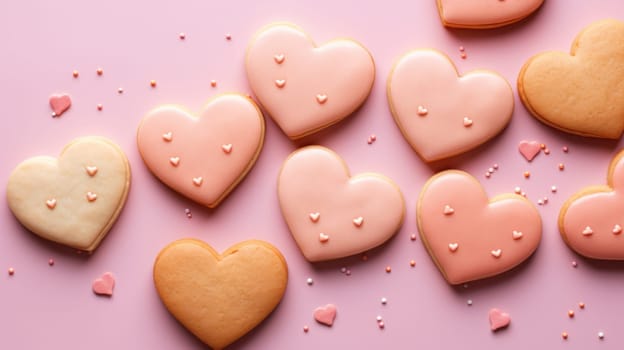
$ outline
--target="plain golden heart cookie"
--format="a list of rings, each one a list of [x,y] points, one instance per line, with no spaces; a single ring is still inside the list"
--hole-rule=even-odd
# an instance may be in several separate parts
[[[110,140],[100,137],[91,136],[77,139],[66,145],[58,158],[43,156],[29,158],[18,165],[10,175],[7,187],[7,202],[12,212],[22,225],[40,237],[77,249],[92,252],[106,235],[116,220],[124,205],[129,191],[131,175],[128,161],[122,150]]]
[[[538,54],[527,61],[520,72],[518,79],[519,94],[526,108],[539,120],[548,125],[567,132],[584,136],[612,139],[619,139],[624,129],[624,22],[616,20],[608,19],[595,22],[586,28],[576,37],[569,54],[558,52],[549,52]]]
[[[279,303],[285,291],[288,275],[286,261],[280,252],[270,244],[259,240],[250,240],[236,244],[220,254],[207,244],[196,239],[183,239],[171,243],[160,252],[154,264],[153,276],[156,289],[162,301],[171,314],[185,327],[202,341],[214,349],[222,349],[243,336],[263,321]]]

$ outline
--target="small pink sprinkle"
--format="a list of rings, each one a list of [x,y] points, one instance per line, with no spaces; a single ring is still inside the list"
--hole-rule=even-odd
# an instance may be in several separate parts
[[[550,150],[547,148],[546,148],[543,150],[544,154],[549,155],[550,154]]]
[[[562,149],[562,150],[564,153],[568,153],[569,149],[567,146],[563,146]]]
[[[558,166],[559,170],[562,171],[565,169],[565,165],[563,163],[559,163]]]
[[[227,33],[225,36],[226,40],[230,41],[232,38],[231,34]]]
[[[376,141],[376,135],[375,134],[371,134],[370,138],[371,138],[372,141]]]
[[[460,52],[464,52],[465,50],[465,48],[463,46],[459,46],[459,50]]]
[[[573,318],[574,316],[574,311],[572,310],[568,310],[568,316],[569,318]]]
[[[520,193],[521,196],[526,197],[526,193],[524,191]]]
[[[55,263],[54,259],[50,258],[48,262],[49,266],[53,266]]]
[[[179,39],[181,40],[185,40],[186,38],[186,34],[184,32],[180,32],[182,33],[179,33]]]
[[[568,338],[568,333],[564,331],[564,332],[561,333],[562,338],[565,340],[569,339]]]
[[[217,81],[215,80],[211,80],[210,84],[213,88],[217,86]]]
[[[385,327],[385,323],[383,321],[379,321],[378,324],[378,326],[380,329],[384,329]]]
[[[15,272],[14,268],[10,267],[8,270],[8,274],[11,276],[13,276]]]
[[[489,167],[491,168],[488,168],[488,172],[490,173],[494,173],[495,169],[493,167]]]
[[[388,273],[390,273],[392,270],[390,266],[386,266],[385,271]]]
[[[572,263],[571,263],[574,268],[576,268],[578,265],[576,261],[572,261]]]
[[[122,87],[119,87],[117,90],[118,94],[123,94],[124,91]]]
[[[351,274],[351,270],[346,270],[345,274],[348,276],[352,275]]]
[[[410,236],[410,240],[413,241],[415,241],[417,239],[417,235],[415,234],[411,234]]]
[[[557,191],[557,187],[553,185],[552,187],[551,185],[551,191],[552,193],[556,193]]]
[[[409,264],[410,264],[411,267],[415,267],[416,263],[414,260],[410,260]]]
[[[463,51],[460,55],[460,56],[462,59],[466,59],[467,58],[467,54],[464,52]]]
[[[367,142],[369,145],[373,143],[371,142],[373,142],[371,138],[369,137],[367,140]]]
[[[98,111],[102,111],[103,109],[103,105],[101,104],[97,104],[96,108],[97,108]]]
[[[150,80],[150,85],[153,89],[154,88],[158,85],[157,84],[156,80]]]
[[[537,202],[538,205],[543,205],[544,203],[542,199],[539,199]]]
[[[345,273],[347,270],[347,268],[345,267],[343,267],[340,269],[341,273]]]
[[[361,260],[363,261],[367,261],[368,259],[368,255],[364,254],[361,256]]]
[[[103,74],[103,69],[101,68],[97,68],[96,72],[98,76],[102,76]]]
[[[490,172],[486,172],[485,175],[486,178],[490,178],[491,177],[491,173]]]
[[[515,186],[514,191],[516,194],[520,194],[521,193],[521,189],[520,187],[516,187]]]
[[[548,199],[549,198],[545,197],[543,199],[544,204],[547,204],[548,203]]]
[[[584,309],[585,307],[585,303],[583,302],[579,302],[579,304],[578,304],[580,309]]]
[[[72,73],[72,75],[74,78],[78,78],[79,76],[79,72],[76,70],[75,69]]]
[[[303,328],[303,330],[306,334],[307,333],[309,332],[309,328],[306,324]]]
[[[493,163],[493,168],[496,170],[500,169],[499,168],[499,166],[496,162],[494,165]]]

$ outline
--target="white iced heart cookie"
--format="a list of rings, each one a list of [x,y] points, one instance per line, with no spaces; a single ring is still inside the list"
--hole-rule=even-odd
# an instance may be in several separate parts
[[[18,165],[10,176],[7,188],[7,199],[10,209],[23,226],[41,237],[73,248],[90,252],[94,251],[116,220],[126,200],[130,185],[131,174],[129,164],[123,151],[110,140],[100,137],[81,137],[67,144],[58,158],[40,156],[27,159]]]

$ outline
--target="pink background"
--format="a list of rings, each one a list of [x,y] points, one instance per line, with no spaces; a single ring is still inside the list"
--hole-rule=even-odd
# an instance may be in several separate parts
[[[561,240],[555,222],[562,201],[583,186],[603,183],[609,161],[621,146],[617,143],[579,138],[556,131],[531,118],[517,98],[513,122],[500,136],[473,152],[430,168],[409,148],[389,114],[384,85],[393,61],[412,48],[433,47],[451,55],[461,72],[479,67],[499,71],[514,87],[518,71],[527,57],[544,50],[567,50],[576,34],[591,21],[609,17],[624,19],[624,1],[549,0],[537,14],[517,25],[490,31],[446,30],[441,26],[434,1],[348,1],[318,0],[306,3],[291,1],[168,1],[98,1],[6,1],[0,14],[2,48],[0,74],[3,132],[0,142],[0,184],[5,184],[12,168],[25,158],[39,154],[57,155],[65,143],[78,136],[95,134],[113,138],[126,152],[132,165],[133,183],[125,210],[99,249],[89,257],[41,240],[20,227],[0,195],[0,349],[67,348],[201,349],[202,345],[167,313],[156,295],[151,274],[154,257],[169,242],[184,237],[199,237],[221,250],[243,239],[258,238],[271,242],[283,252],[289,264],[289,284],[282,303],[265,323],[234,345],[234,349],[308,349],[344,347],[410,349],[465,347],[518,349],[621,348],[624,343],[621,320],[624,309],[624,264],[589,261],[574,254]],[[162,103],[181,104],[196,112],[213,94],[230,91],[248,92],[243,65],[246,43],[257,28],[274,21],[290,21],[304,28],[320,43],[335,37],[354,37],[370,49],[377,64],[377,79],[370,97],[355,116],[310,140],[334,149],[343,156],[353,172],[378,171],[398,182],[408,203],[404,228],[384,246],[371,252],[365,263],[359,257],[313,265],[303,260],[280,215],[276,195],[276,177],[282,161],[296,147],[267,119],[266,143],[258,162],[244,182],[214,211],[197,206],[160,184],[143,165],[135,144],[136,127],[144,113]],[[512,272],[464,287],[449,287],[438,272],[419,239],[413,243],[408,237],[416,231],[415,205],[419,191],[429,176],[443,167],[455,167],[476,174],[491,196],[520,186],[533,202],[547,195],[549,204],[537,207],[543,217],[543,241],[533,258]],[[96,297],[91,291],[91,282],[107,270],[116,274],[117,282],[113,298]],[[530,165],[518,154],[517,145],[523,138],[546,143],[552,153],[539,155]],[[316,324],[311,315],[315,306],[336,303],[339,312],[333,329]],[[74,106],[59,119],[51,119],[48,96],[62,92],[71,94]],[[494,306],[512,314],[512,324],[506,331],[491,333],[487,313]],[[501,168],[487,181],[483,173],[496,162]],[[374,318],[381,314],[387,327],[380,331]],[[465,46],[468,59],[460,60],[458,46]],[[372,132],[378,136],[373,146],[365,142]],[[352,270],[350,277],[339,272],[343,266]],[[573,320],[567,317],[568,308],[577,311]],[[571,334],[567,342],[561,339],[562,330]],[[96,76],[96,67],[104,67],[104,76]],[[185,42],[177,38],[180,31],[188,34]],[[14,277],[5,272],[10,266],[16,268]],[[194,217],[187,219],[184,209],[190,208]],[[81,73],[78,79],[71,78],[74,68]],[[532,172],[529,181],[522,177],[525,170]],[[596,336],[600,330],[606,333],[603,342]],[[556,169],[559,162],[565,163],[565,172]],[[315,279],[313,287],[305,284],[308,277]],[[148,86],[151,79],[157,80],[158,88]],[[571,149],[567,155],[560,150],[565,144]],[[580,300],[587,304],[585,310],[578,310]],[[559,189],[555,195],[549,192],[553,184]],[[209,85],[213,78],[219,83],[215,89]],[[55,258],[55,266],[48,266],[48,258]]]

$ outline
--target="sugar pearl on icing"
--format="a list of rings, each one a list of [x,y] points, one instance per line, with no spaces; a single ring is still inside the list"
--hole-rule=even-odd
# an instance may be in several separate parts
[[[464,117],[463,119],[463,123],[464,127],[471,127],[473,124],[473,120],[467,117]]]
[[[576,268],[578,265],[579,264],[575,261],[572,261],[572,266]]]
[[[274,54],[274,59],[277,64],[281,64],[283,63],[285,59],[285,55],[283,54],[276,54],[275,56]]]
[[[194,185],[198,187],[202,185],[203,181],[203,178],[201,177],[194,177],[192,180]]]
[[[385,323],[383,321],[379,321],[378,323],[378,327],[381,329],[385,328]]]
[[[229,41],[233,38],[232,37],[230,33],[228,33],[225,35],[225,39]]]
[[[617,235],[618,234],[622,233],[622,228],[619,224],[615,224],[612,230],[612,233]]]
[[[530,173],[529,171],[525,171],[523,174],[524,177],[528,179],[530,177]]]

